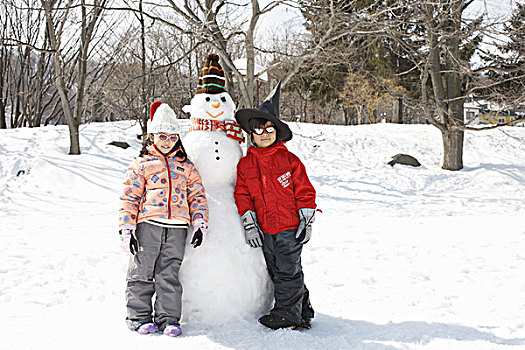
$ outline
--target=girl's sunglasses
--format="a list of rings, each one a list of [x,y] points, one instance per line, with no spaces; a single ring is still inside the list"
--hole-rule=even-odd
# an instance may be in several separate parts
[[[254,128],[253,131],[255,134],[260,135],[262,135],[266,130],[266,133],[270,134],[274,132],[275,131],[275,127],[273,126],[267,126],[269,127],[261,128]]]
[[[158,133],[156,134],[155,134],[160,141],[167,141],[168,139],[172,142],[176,142],[178,139],[178,134],[167,135],[162,133]]]

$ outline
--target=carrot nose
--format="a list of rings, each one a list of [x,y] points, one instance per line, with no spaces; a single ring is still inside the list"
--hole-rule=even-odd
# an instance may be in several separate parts
[[[220,102],[218,101],[214,101],[213,100],[212,105],[214,108],[218,108],[220,106]]]

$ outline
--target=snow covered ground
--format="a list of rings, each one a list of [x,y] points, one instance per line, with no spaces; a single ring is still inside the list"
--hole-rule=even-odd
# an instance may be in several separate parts
[[[140,128],[127,122],[85,125],[81,127],[82,156],[70,156],[67,127],[0,130],[0,349],[190,349],[525,349],[525,128],[503,128],[485,132],[468,132],[465,139],[464,170],[455,172],[441,170],[442,145],[440,131],[429,125],[395,125],[387,124],[343,127],[306,124],[291,124],[296,136],[286,145],[303,160],[318,194],[318,204],[323,213],[317,216],[312,240],[303,251],[303,266],[313,305],[317,313],[309,331],[266,330],[254,320],[212,326],[183,323],[183,337],[140,336],[125,327],[124,288],[127,256],[120,251],[116,215],[122,178],[127,165],[141,147],[135,137]],[[418,168],[386,164],[396,153],[409,153],[424,165]],[[106,145],[113,140],[129,142],[133,147],[126,150]]]

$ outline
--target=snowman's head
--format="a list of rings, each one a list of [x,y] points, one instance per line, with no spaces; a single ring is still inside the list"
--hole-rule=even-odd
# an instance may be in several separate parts
[[[196,94],[192,99],[190,105],[183,106],[183,111],[190,114],[190,116],[194,118],[207,119],[219,121],[230,120],[234,119],[234,114],[236,107],[234,102],[230,95],[226,92],[213,94],[203,93]]]

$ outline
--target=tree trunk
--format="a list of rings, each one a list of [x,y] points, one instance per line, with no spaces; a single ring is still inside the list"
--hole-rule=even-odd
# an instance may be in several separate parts
[[[0,58],[0,129],[7,129],[6,116],[6,112],[8,91],[3,87],[8,85],[7,71],[8,63],[11,58],[7,53],[6,47],[1,47]]]
[[[362,107],[358,107],[357,110],[357,125],[362,125],[363,123],[363,114],[364,112]]]
[[[141,28],[141,71],[142,75],[141,86],[141,105],[142,111],[140,118],[142,118],[141,128],[142,132],[142,143],[145,144],[147,140],[147,125],[149,114],[147,93],[146,89],[147,81],[146,76],[147,72],[146,63],[146,44],[145,22],[143,8],[143,1],[141,0],[139,4],[139,8],[140,12],[139,20]]]
[[[81,154],[80,150],[79,137],[79,124],[77,123],[72,123],[68,125],[69,129],[70,139],[70,155],[79,155]]]
[[[54,55],[55,81],[58,92],[61,100],[62,110],[69,128],[70,134],[70,155],[80,155],[79,139],[79,135],[78,131],[80,122],[74,118],[73,112],[69,103],[68,94],[69,90],[66,88],[64,80],[63,65],[59,56],[61,53],[55,53]]]
[[[443,163],[442,168],[446,170],[459,170],[463,168],[462,158],[463,150],[464,131],[459,129],[449,130],[447,129],[442,132],[444,150]]]
[[[79,136],[79,121],[75,119],[69,100],[68,95],[69,91],[66,87],[64,79],[64,63],[61,54],[59,42],[59,38],[55,30],[55,25],[52,12],[52,3],[42,0],[41,0],[42,6],[44,10],[46,18],[46,23],[51,49],[56,50],[53,54],[53,63],[55,75],[55,84],[60,97],[62,110],[70,131],[70,155],[80,155]]]
[[[7,129],[6,116],[6,102],[4,99],[3,95],[1,96],[0,97],[0,129]],[[0,91],[3,92],[3,79],[4,78],[0,77]]]
[[[45,64],[46,54],[42,52],[39,56],[39,59],[37,67],[36,82],[36,86],[35,97],[33,100],[35,105],[33,115],[28,117],[32,120],[32,127],[38,127],[41,125],[44,111],[43,101],[44,97],[44,83],[46,66]]]
[[[392,108],[392,118],[391,122],[393,123],[402,124],[403,122],[403,103],[402,98],[395,98],[393,99]]]

